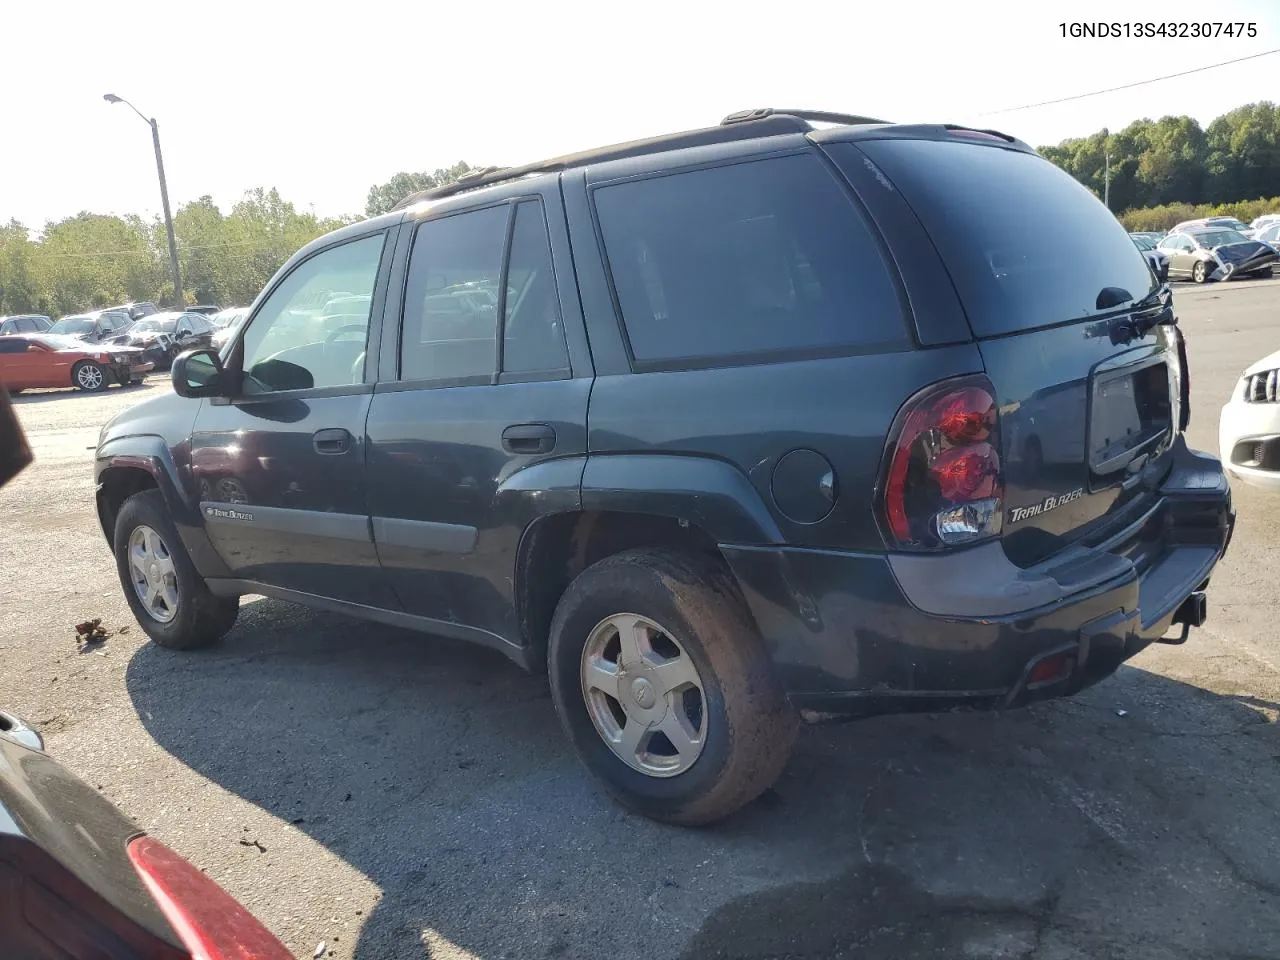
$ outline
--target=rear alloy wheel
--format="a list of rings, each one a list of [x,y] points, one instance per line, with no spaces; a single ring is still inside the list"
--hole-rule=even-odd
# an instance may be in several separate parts
[[[239,607],[238,598],[215,598],[195,569],[183,546],[160,491],[152,489],[136,494],[125,501],[117,517],[114,542],[118,573],[127,600],[140,626],[159,645],[175,649],[190,649],[209,645],[222,637],[236,621]]]
[[[93,361],[82,361],[74,367],[72,377],[74,385],[85,392],[99,392],[105,389],[108,384],[106,372],[99,364]]]
[[[580,758],[622,804],[652,819],[687,825],[706,824],[734,812],[771,786],[784,767],[796,734],[797,718],[783,693],[762,640],[731,574],[719,560],[659,548],[618,553],[591,566],[574,580],[560,600],[551,627],[548,660],[552,697],[561,721]]]
[[[1206,282],[1208,276],[1206,262],[1197,260],[1193,267],[1192,274],[1193,281],[1198,284],[1202,284]]]

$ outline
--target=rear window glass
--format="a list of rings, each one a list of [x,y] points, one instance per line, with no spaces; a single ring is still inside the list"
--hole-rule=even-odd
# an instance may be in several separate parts
[[[907,199],[943,256],[976,336],[993,336],[1092,316],[1115,308],[1098,309],[1098,295],[1107,287],[1124,289],[1132,299],[1140,299],[1155,289],[1157,281],[1121,224],[1086,188],[1048,161],[1031,154],[964,143],[918,140],[880,140],[832,146],[839,163],[861,163],[863,150]]]
[[[657,177],[600,188],[595,193],[595,202],[614,284],[633,354],[637,361],[677,361],[900,343],[906,333],[897,289],[877,243],[851,201],[822,162],[814,155],[795,155]]]

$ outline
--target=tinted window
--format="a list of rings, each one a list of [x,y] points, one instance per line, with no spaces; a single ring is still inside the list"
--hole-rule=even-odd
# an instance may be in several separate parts
[[[498,299],[509,208],[503,205],[422,223],[417,229],[410,258],[403,319],[401,353],[401,379],[451,379],[493,374],[495,369]]]
[[[8,354],[25,353],[28,348],[28,342],[24,339],[16,337],[0,337],[0,354]]]
[[[838,163],[860,163],[868,155],[911,204],[944,259],[976,335],[991,336],[1096,315],[1099,294],[1107,287],[1123,288],[1134,300],[1148,295],[1158,282],[1118,221],[1097,198],[1062,170],[1036,155],[1005,149],[951,141],[878,140],[834,145]],[[1054,224],[1054,243],[1046,242],[1044,224]]]
[[[536,201],[518,204],[512,237],[508,267],[502,368],[507,372],[530,372],[563,369],[569,366],[552,263],[551,250],[541,203]]]
[[[328,301],[331,291],[352,291],[372,296],[383,249],[385,234],[378,234],[326,249],[302,262],[279,284],[250,321],[243,338],[245,393],[340,386],[363,382],[369,315],[368,305],[359,323],[349,322],[340,330],[327,329],[316,305]]]
[[[833,348],[900,341],[904,335],[900,304],[889,267],[854,205],[818,158],[807,154],[751,162],[642,180],[598,189],[595,200],[614,284],[634,356],[641,362]]]
[[[49,332],[57,334],[63,334],[75,336],[92,332],[94,328],[94,322],[86,318],[64,318],[52,325]]]

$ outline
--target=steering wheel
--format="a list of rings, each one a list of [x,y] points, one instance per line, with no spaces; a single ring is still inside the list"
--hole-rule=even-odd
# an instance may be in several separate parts
[[[365,325],[355,324],[341,326],[329,333],[324,342],[328,344],[333,342],[339,338],[345,333],[356,332],[364,334],[367,328]]]

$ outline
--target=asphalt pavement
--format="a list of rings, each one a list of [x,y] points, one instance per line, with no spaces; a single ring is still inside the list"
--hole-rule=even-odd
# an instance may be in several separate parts
[[[130,616],[94,514],[90,451],[107,416],[168,387],[162,377],[143,385],[95,395],[42,391],[15,400],[38,462],[0,495],[0,570],[7,586],[0,618],[0,703],[43,728],[50,752],[231,891],[303,958],[323,942],[330,957],[674,960],[678,958],[1136,958],[1272,958],[1280,956],[1280,652],[1275,539],[1280,528],[1280,498],[1237,486],[1238,532],[1209,589],[1209,622],[1182,647],[1155,646],[1081,697],[1006,714],[893,717],[805,730],[778,787],[725,823],[701,831],[661,826],[620,811],[576,762],[555,720],[545,683],[485,650],[262,600],[247,601],[235,630],[214,650],[182,654],[150,646]],[[1280,346],[1280,281],[1242,281],[1202,288],[1175,287],[1192,368],[1192,445],[1216,451],[1217,413],[1245,365]],[[72,625],[99,616],[112,635],[99,651],[79,653]]]

